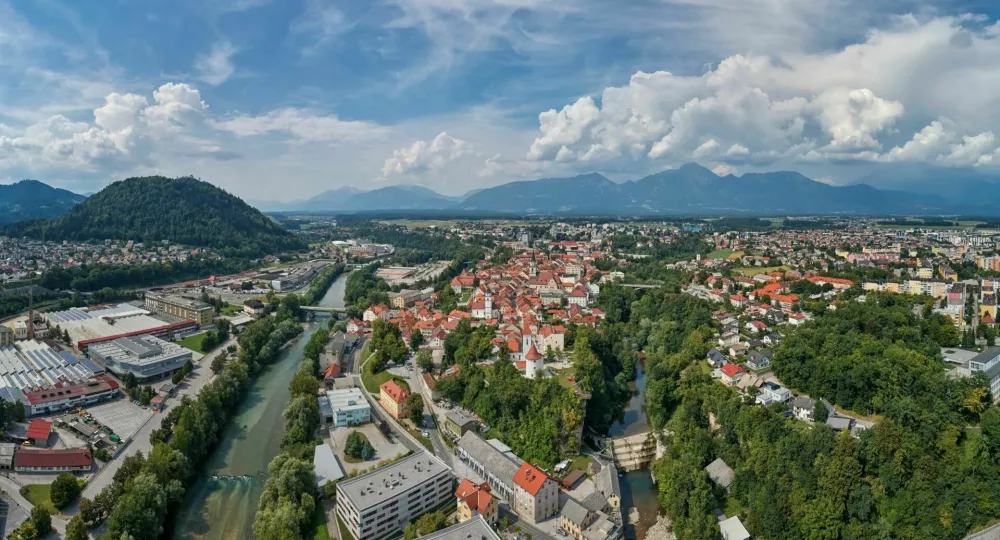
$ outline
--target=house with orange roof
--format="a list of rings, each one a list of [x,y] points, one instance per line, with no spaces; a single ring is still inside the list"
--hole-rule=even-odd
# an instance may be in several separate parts
[[[513,503],[515,512],[532,523],[537,523],[553,516],[558,512],[559,500],[559,484],[544,472],[525,461],[513,478],[515,486]]]
[[[477,515],[481,515],[487,523],[495,526],[498,518],[498,499],[492,495],[492,491],[488,483],[477,484],[463,477],[455,493],[458,505],[458,521],[462,522],[471,519]]]
[[[380,386],[380,403],[385,410],[396,419],[403,419],[406,415],[406,403],[410,393],[395,381],[391,380],[384,383]]]

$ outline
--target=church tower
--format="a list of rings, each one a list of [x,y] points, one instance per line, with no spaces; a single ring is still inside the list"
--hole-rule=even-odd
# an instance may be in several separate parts
[[[543,356],[538,351],[533,342],[532,342],[529,347],[525,356],[525,376],[530,379],[540,378],[544,368]]]

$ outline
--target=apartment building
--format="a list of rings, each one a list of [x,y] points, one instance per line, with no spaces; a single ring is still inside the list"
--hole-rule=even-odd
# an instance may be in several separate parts
[[[523,463],[513,479],[515,484],[514,507],[515,512],[532,523],[537,523],[555,515],[558,511],[559,484],[544,472],[528,463]]]
[[[380,403],[385,410],[396,419],[400,419],[406,416],[406,403],[410,393],[394,381],[388,381],[380,386]]]
[[[147,292],[145,296],[145,305],[148,310],[169,315],[183,319],[195,320],[201,327],[211,325],[215,314],[212,306],[203,302],[183,297]]]
[[[425,452],[418,452],[372,472],[353,478],[340,481],[337,486],[337,513],[357,540],[372,540],[398,534],[407,524],[422,514],[435,508],[454,497],[454,478],[449,468],[437,458]]]

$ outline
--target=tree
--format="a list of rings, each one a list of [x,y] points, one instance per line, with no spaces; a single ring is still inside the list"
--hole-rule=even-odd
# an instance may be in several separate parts
[[[79,512],[78,516],[82,518],[86,525],[90,526],[94,525],[103,519],[100,507],[88,498],[82,498],[78,505]]]
[[[423,396],[419,393],[415,393],[410,395],[407,401],[407,408],[408,416],[415,426],[421,426],[423,422],[424,407]]]
[[[415,351],[419,349],[422,344],[423,344],[424,340],[423,334],[419,331],[414,331],[410,337],[409,343],[411,350]]]
[[[89,538],[86,524],[80,515],[76,515],[67,523],[66,530],[65,540],[86,540]]]
[[[433,355],[430,349],[420,349],[416,356],[416,363],[419,368],[425,372],[429,372],[434,368]]]
[[[51,516],[48,510],[39,506],[32,507],[30,519],[36,530],[37,536],[44,536],[52,531]]]
[[[423,536],[437,531],[447,526],[447,517],[440,510],[432,513],[426,513],[421,516],[415,521],[406,526],[404,533],[405,540],[413,540],[419,536]]]
[[[829,411],[822,399],[817,399],[814,406],[813,414],[813,418],[814,422],[822,423],[826,422],[829,415]]]
[[[366,437],[360,432],[356,431],[352,431],[345,443],[344,454],[355,459],[368,460],[374,456],[374,449]]]
[[[57,509],[63,509],[74,500],[78,497],[81,491],[80,483],[74,475],[70,473],[62,473],[52,483],[50,487],[50,498]]]
[[[223,369],[226,363],[227,359],[225,354],[218,354],[213,359],[210,368],[213,373],[216,374],[220,373]]]

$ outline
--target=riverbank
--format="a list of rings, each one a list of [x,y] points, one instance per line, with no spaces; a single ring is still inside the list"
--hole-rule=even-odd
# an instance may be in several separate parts
[[[284,433],[283,411],[290,398],[289,384],[305,356],[305,348],[312,335],[323,327],[324,321],[307,324],[308,330],[299,336],[290,347],[283,349],[275,360],[259,374],[233,419],[221,435],[220,442],[197,483],[190,489],[177,523],[173,538],[189,540],[234,540],[253,537],[252,527],[267,473],[267,466],[279,452]],[[342,307],[347,272],[338,276],[317,304],[324,307]]]

